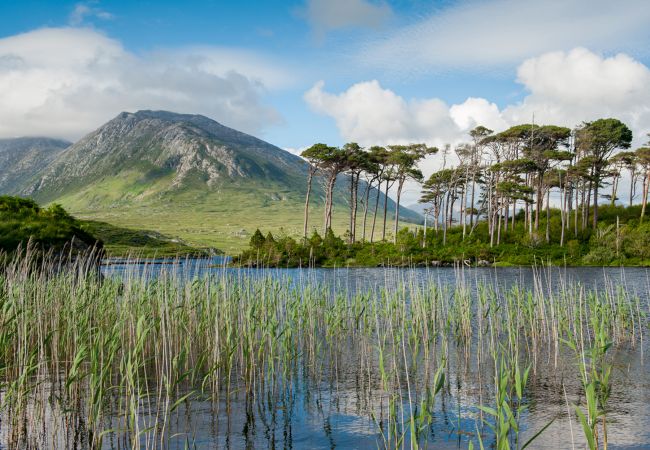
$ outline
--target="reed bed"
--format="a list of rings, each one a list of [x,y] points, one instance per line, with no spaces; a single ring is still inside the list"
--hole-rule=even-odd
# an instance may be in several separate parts
[[[208,415],[222,446],[230,446],[227,427],[233,411],[257,420],[257,438],[248,419],[238,432],[269,445],[291,446],[287,431],[298,395],[325,416],[334,403],[354,402],[354,410],[366,417],[379,448],[417,448],[432,445],[434,424],[445,420],[443,411],[456,410],[456,424],[446,425],[469,448],[522,449],[538,439],[554,419],[535,429],[526,423],[532,385],[544,370],[567,374],[556,381],[555,391],[563,392],[573,445],[603,448],[608,446],[608,404],[615,379],[612,353],[619,349],[642,348],[647,326],[647,294],[637,295],[611,284],[597,291],[577,284],[559,283],[551,290],[537,279],[532,286],[515,285],[505,290],[496,285],[465,283],[460,271],[456,285],[445,285],[432,278],[423,283],[392,272],[390,284],[356,291],[315,282],[309,277],[291,279],[276,272],[217,270],[195,277],[173,265],[154,273],[146,264],[133,264],[135,269],[119,277],[101,276],[91,257],[51,256],[37,258],[29,253],[4,263],[0,276],[0,444],[12,448],[200,448],[202,438],[193,423],[196,414]]]

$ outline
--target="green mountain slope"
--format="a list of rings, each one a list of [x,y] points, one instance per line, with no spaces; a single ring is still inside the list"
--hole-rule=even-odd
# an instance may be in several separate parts
[[[304,196],[306,188],[306,164],[301,158],[256,138],[224,126],[203,116],[179,114],[161,111],[140,111],[136,113],[123,113],[65,150],[36,177],[21,189],[21,194],[30,196],[42,203],[58,202],[78,218],[100,220],[121,227],[153,230],[195,246],[219,248],[233,253],[247,245],[250,234],[257,228],[299,235],[302,229]],[[335,205],[335,232],[344,233],[347,224],[346,181],[342,176]],[[322,221],[322,190],[316,181],[311,214],[313,227],[320,228]],[[418,221],[420,216],[406,209],[403,219]],[[391,201],[389,209],[395,208]]]

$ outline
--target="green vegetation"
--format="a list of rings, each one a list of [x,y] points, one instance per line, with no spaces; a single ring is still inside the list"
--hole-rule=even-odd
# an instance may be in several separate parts
[[[197,249],[180,242],[175,242],[158,233],[152,231],[127,229],[101,222],[79,220],[71,216],[59,204],[53,204],[46,208],[41,208],[34,200],[8,196],[0,196],[0,251],[13,252],[20,247],[26,248],[29,242],[37,249],[59,251],[71,243],[75,251],[83,250],[89,247],[98,246],[109,256],[138,255],[142,257],[187,255],[192,254],[204,255],[207,251]]]
[[[389,192],[392,186],[397,183],[394,217],[394,239],[396,239],[399,227],[401,194],[406,180],[422,181],[423,175],[416,166],[418,162],[427,156],[438,152],[438,148],[429,148],[425,144],[393,145],[386,147],[375,146],[365,150],[355,142],[345,144],[342,148],[328,146],[321,143],[316,144],[301,153],[309,164],[304,217],[303,238],[307,239],[310,199],[313,176],[320,172],[325,178],[326,193],[324,210],[325,214],[323,229],[328,230],[332,228],[332,211],[335,185],[338,176],[344,173],[348,174],[349,192],[349,209],[348,242],[354,244],[357,240],[357,230],[361,225],[363,233],[361,239],[366,238],[366,224],[370,207],[370,194],[373,187],[376,191],[370,236],[370,241],[373,242],[382,184],[384,185],[383,217],[382,222],[382,240],[386,239],[387,214],[389,202]],[[367,178],[360,201],[359,199],[360,178],[363,173]],[[363,206],[363,217],[362,224],[357,224],[357,215],[360,202]]]
[[[123,174],[98,182],[75,193],[56,199],[74,216],[85,221],[98,221],[129,230],[150,230],[168,238],[178,240],[193,248],[214,248],[231,255],[236,254],[245,249],[254,230],[258,227],[277,233],[282,231],[298,237],[303,233],[304,200],[301,192],[277,185],[261,184],[251,181],[244,185],[234,182],[215,189],[186,188],[166,193],[162,190],[151,190],[151,198],[144,198],[135,203],[134,199],[144,193],[139,191],[124,191],[123,183],[116,180],[123,177],[131,179],[131,175]],[[340,197],[333,211],[333,229],[338,233],[344,233],[348,228],[348,217]],[[322,215],[320,193],[309,208],[312,215]]]
[[[127,200],[104,200],[94,188],[58,200],[76,217],[85,221],[98,221],[128,230],[150,230],[170,239],[176,239],[193,248],[214,248],[232,256],[247,248],[251,236],[257,227],[277,233],[286,233],[293,236],[301,236],[303,232],[303,199],[301,194],[287,189],[276,189],[272,186],[257,186],[252,183],[245,189],[235,184],[221,188],[217,192],[208,190],[191,190],[175,192],[168,197],[163,194],[154,202],[144,201],[136,205]],[[342,235],[348,228],[348,216],[345,208],[336,204],[333,213],[333,229]],[[310,207],[310,214],[321,216],[323,203],[319,197]],[[97,203],[86,203],[89,197],[97,198]],[[361,223],[357,231],[361,234]],[[317,227],[310,227],[310,232]],[[107,242],[109,250],[111,245]]]
[[[149,257],[156,257],[192,255],[200,256],[208,254],[207,250],[194,248],[181,242],[175,241],[155,231],[135,230],[118,227],[104,222],[92,221],[80,221],[80,228],[103,242],[107,256],[130,256],[137,255],[144,258]]]
[[[479,125],[470,132],[471,142],[458,145],[454,150],[458,163],[454,167],[451,146],[444,147],[442,168],[425,180],[416,166],[418,161],[439,150],[418,144],[363,148],[353,142],[339,148],[318,143],[302,153],[310,166],[304,217],[303,238],[299,241],[287,233],[261,243],[258,235],[252,238],[248,249],[235,260],[238,264],[260,266],[318,266],[437,265],[459,263],[470,265],[533,265],[539,263],[579,265],[650,265],[650,229],[643,223],[650,184],[650,148],[643,147],[631,152],[632,132],[619,120],[611,118],[585,123],[574,129],[552,125],[521,124],[498,133]],[[330,230],[331,203],[327,199],[325,206],[324,236],[308,233],[311,176],[320,172],[324,175],[329,190],[341,172],[349,175],[349,221],[343,240]],[[423,229],[399,231],[399,209],[401,193],[406,179],[422,182],[421,203],[425,204],[425,224]],[[378,199],[382,189],[386,199],[393,184],[397,186],[392,245],[388,244],[386,206],[380,219],[381,242],[375,242],[375,228],[379,207],[376,201],[372,212],[367,189],[358,200],[358,180],[364,174],[368,186],[376,186]],[[616,207],[624,170],[630,174],[629,208]],[[639,179],[643,182],[641,206],[633,206]],[[357,219],[358,204],[363,204],[363,220],[360,228]],[[601,197],[609,199],[609,206],[604,208],[598,203]],[[426,227],[430,217],[433,221],[433,232]],[[558,200],[552,205],[551,194]]]
[[[463,225],[456,225],[444,231],[427,229],[420,227],[410,229],[404,228],[398,233],[397,242],[359,242],[349,244],[347,239],[338,237],[330,231],[323,238],[315,231],[308,240],[297,240],[285,234],[262,234],[258,229],[250,239],[249,248],[234,259],[234,263],[246,266],[275,267],[321,266],[326,267],[361,266],[405,266],[424,265],[431,266],[461,264],[470,265],[531,266],[540,264],[606,266],[650,266],[650,222],[640,222],[641,204],[628,207],[607,205],[599,207],[599,225],[597,229],[586,228],[575,234],[567,232],[566,242],[562,244],[560,238],[562,225],[561,212],[555,209],[549,209],[550,242],[536,234],[531,237],[523,218],[523,211],[516,216],[515,226],[502,231],[498,244],[490,246],[490,228],[486,221],[476,222],[471,235],[466,235]],[[546,217],[541,217],[540,226],[546,228]]]
[[[7,252],[13,252],[20,247],[25,248],[30,241],[38,249],[59,251],[74,240],[74,248],[82,248],[96,245],[97,241],[92,234],[83,229],[81,223],[68,214],[60,205],[54,204],[46,208],[41,208],[34,200],[8,196],[0,196],[0,251]]]
[[[0,435],[8,448],[100,448],[102,444],[119,442],[121,448],[192,446],[194,439],[207,446],[205,435],[196,435],[195,424],[228,440],[236,447],[288,445],[285,422],[299,408],[337,409],[354,397],[357,418],[376,424],[377,445],[383,448],[419,448],[437,435],[458,434],[458,443],[476,445],[476,448],[524,449],[549,425],[534,423],[526,427],[529,407],[541,401],[539,396],[562,391],[574,417],[564,416],[563,441],[587,442],[593,450],[606,443],[609,428],[618,426],[606,420],[611,388],[626,389],[627,372],[611,371],[613,348],[631,348],[643,341],[648,304],[625,288],[604,284],[603,291],[589,291],[582,285],[558,283],[557,291],[516,286],[495,290],[493,285],[451,285],[397,278],[385,288],[371,287],[353,293],[343,287],[219,270],[200,278],[185,278],[172,268],[154,281],[136,271],[123,277],[100,280],[81,258],[62,264],[72,269],[61,271],[61,260],[48,260],[35,271],[30,260],[17,260],[0,271]],[[205,427],[196,414],[209,416],[211,421],[231,416],[247,421],[244,427]],[[449,415],[462,410],[467,422],[447,429]],[[574,429],[570,433],[566,418],[583,424],[584,439]],[[304,393],[305,401],[295,401],[296,392]],[[545,377],[550,370],[563,376]]]

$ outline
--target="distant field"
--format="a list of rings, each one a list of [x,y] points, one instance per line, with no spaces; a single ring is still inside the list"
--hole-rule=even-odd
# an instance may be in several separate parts
[[[113,208],[90,209],[75,204],[74,198],[62,199],[61,203],[78,219],[101,221],[119,227],[134,230],[150,230],[161,234],[168,240],[179,239],[180,243],[191,247],[219,249],[227,254],[236,254],[248,246],[250,237],[257,227],[265,233],[269,231],[275,234],[284,234],[299,238],[302,234],[304,208],[297,200],[277,195],[276,199],[229,191],[220,194],[212,193],[196,198],[188,196],[180,201],[176,198],[173,205],[158,204],[137,206],[117,206]],[[348,209],[343,205],[336,205],[334,211],[334,232],[341,235],[348,230]],[[316,199],[310,210],[310,229],[321,231],[323,219],[322,200]],[[119,254],[128,251],[128,238],[118,239],[117,244],[111,242],[119,235],[112,232],[107,248]],[[359,210],[357,234],[360,238],[362,231],[362,209]],[[381,229],[381,219],[378,214],[375,237],[380,237]],[[366,232],[370,233],[371,217],[370,213]],[[392,229],[392,217],[389,217],[390,223],[387,227],[387,232]]]

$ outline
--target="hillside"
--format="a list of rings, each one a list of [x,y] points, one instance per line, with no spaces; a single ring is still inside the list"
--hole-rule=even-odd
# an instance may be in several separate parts
[[[58,205],[53,205],[48,208],[42,208],[32,200],[8,196],[0,196],[0,252],[12,252],[20,247],[24,249],[30,240],[38,249],[58,251],[73,241],[74,249],[81,250],[89,249],[94,246],[101,247],[101,243],[92,235],[83,229],[79,222]]]
[[[62,151],[72,144],[66,141],[40,137],[22,137],[11,139],[0,139],[0,193],[13,193],[40,174]]]
[[[140,111],[135,113],[122,113],[62,152],[35,178],[20,189],[20,194],[29,196],[42,203],[58,202],[78,218],[98,220],[120,227],[152,230],[194,246],[219,248],[227,252],[234,252],[246,246],[251,233],[258,227],[299,236],[302,226],[304,195],[306,188],[306,165],[301,158],[259,139],[224,126],[203,116],[179,114],[161,111]],[[336,232],[343,233],[347,225],[346,180],[342,177],[336,198],[334,227]],[[311,213],[313,227],[320,228],[322,220],[322,190],[316,181]],[[405,209],[403,219],[418,221],[420,216]],[[390,200],[389,210],[395,207]]]

